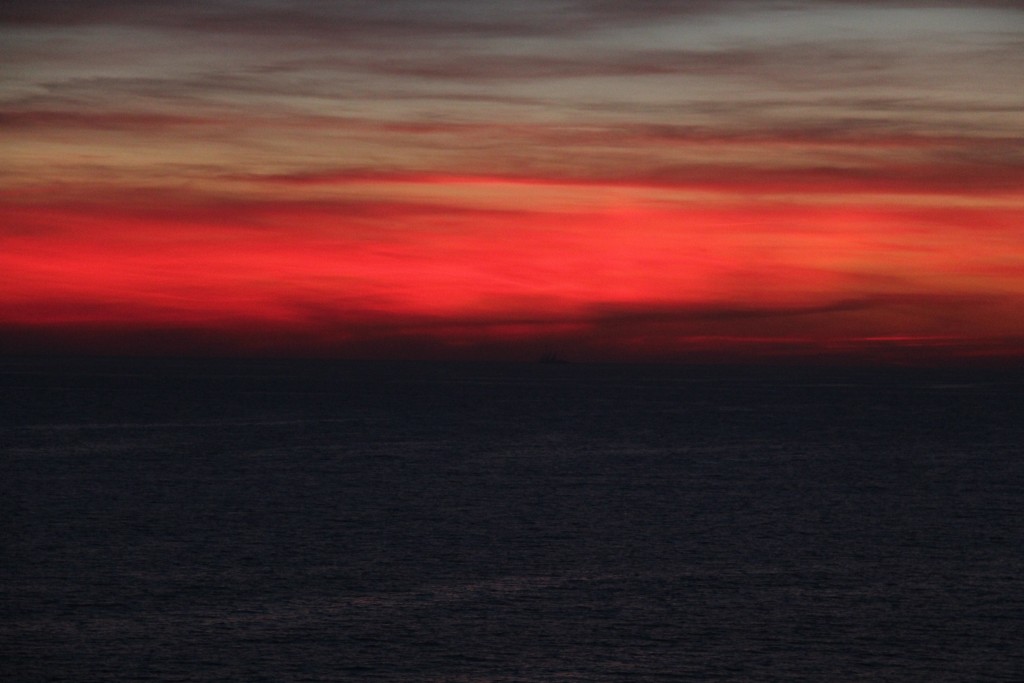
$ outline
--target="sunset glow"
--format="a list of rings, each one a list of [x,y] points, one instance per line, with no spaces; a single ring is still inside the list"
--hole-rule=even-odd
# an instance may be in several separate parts
[[[903,360],[1022,355],[1024,341],[1024,12],[1018,3],[862,2],[807,3],[455,2],[322,3],[213,1],[209,3],[11,2],[0,9],[0,156],[0,350],[11,352],[282,354],[351,357],[531,359],[549,351],[580,360],[657,360],[825,355]]]

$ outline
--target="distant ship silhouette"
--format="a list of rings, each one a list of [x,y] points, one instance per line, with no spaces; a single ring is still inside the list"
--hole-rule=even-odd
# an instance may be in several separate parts
[[[547,353],[538,358],[538,363],[543,364],[566,364],[570,362],[554,353]]]

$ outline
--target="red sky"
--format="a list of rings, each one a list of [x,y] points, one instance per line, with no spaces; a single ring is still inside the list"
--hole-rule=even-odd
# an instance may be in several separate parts
[[[0,352],[280,354],[355,357],[531,359],[551,351],[575,360],[662,360],[848,356],[906,361],[1024,354],[1024,8],[1018,2],[630,2],[530,0],[520,3],[399,0],[392,2],[18,2],[0,8],[0,338]]]

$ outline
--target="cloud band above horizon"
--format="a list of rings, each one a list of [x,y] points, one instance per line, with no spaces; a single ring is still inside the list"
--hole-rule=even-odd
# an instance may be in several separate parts
[[[880,346],[920,353],[1019,355],[1024,330],[1024,28],[1020,3],[858,2],[809,3],[540,1],[518,4],[404,1],[385,3],[233,2],[9,3],[0,11],[0,30],[7,53],[0,80],[0,126],[5,164],[0,180],[0,342],[7,351],[287,353],[419,357],[527,357],[545,348],[571,347],[584,359],[669,359],[721,349],[737,354],[877,353]]]

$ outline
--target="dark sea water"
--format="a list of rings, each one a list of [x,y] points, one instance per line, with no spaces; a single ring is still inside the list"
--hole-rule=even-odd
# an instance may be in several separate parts
[[[0,679],[11,681],[1024,681],[1024,375],[996,371],[842,370],[561,365],[385,364],[231,361],[6,360],[0,364],[0,569]]]

